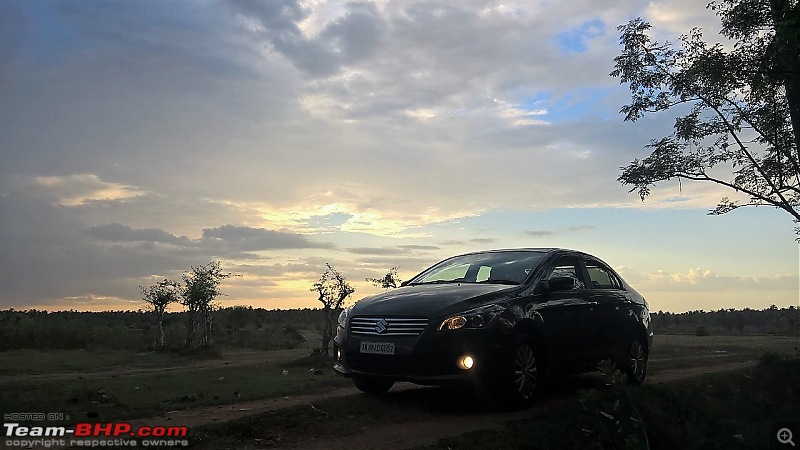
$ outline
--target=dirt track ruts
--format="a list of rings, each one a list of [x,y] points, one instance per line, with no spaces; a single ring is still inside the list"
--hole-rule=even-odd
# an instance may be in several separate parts
[[[456,436],[472,431],[497,427],[508,421],[532,417],[547,412],[547,406],[558,402],[573,401],[576,393],[560,397],[545,399],[530,410],[507,413],[492,411],[466,415],[462,414],[442,414],[434,421],[430,420],[383,425],[352,436],[335,438],[337,448],[396,450],[432,443],[442,438]],[[202,425],[226,422],[250,415],[299,405],[310,404],[326,399],[361,394],[354,387],[348,387],[311,395],[298,395],[178,411],[166,415],[132,421],[132,425],[184,425],[190,428]],[[665,370],[649,374],[647,384],[670,382],[696,376],[755,367],[757,361],[744,361],[689,368]],[[307,449],[331,449],[331,441],[313,438],[286,448]],[[423,389],[432,389],[399,382],[390,392]]]

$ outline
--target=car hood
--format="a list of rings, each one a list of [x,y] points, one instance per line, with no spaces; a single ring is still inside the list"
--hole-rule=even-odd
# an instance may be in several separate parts
[[[412,316],[429,318],[453,313],[479,305],[498,294],[517,289],[517,285],[457,283],[442,284],[410,285],[365,298],[357,302],[352,311],[353,316]]]

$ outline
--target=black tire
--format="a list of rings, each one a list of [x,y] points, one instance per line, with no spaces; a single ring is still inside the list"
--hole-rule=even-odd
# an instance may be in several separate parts
[[[508,350],[504,355],[500,365],[500,371],[493,376],[492,385],[493,395],[497,404],[503,409],[515,410],[528,408],[532,406],[541,389],[544,374],[542,368],[541,359],[541,352],[535,340],[526,334],[518,334]]]
[[[625,354],[625,359],[623,365],[628,384],[633,385],[640,385],[645,381],[648,356],[647,348],[640,339],[634,339],[627,348]]]
[[[383,394],[390,390],[396,381],[389,378],[362,376],[353,377],[354,386],[361,391],[366,394],[376,395]]]

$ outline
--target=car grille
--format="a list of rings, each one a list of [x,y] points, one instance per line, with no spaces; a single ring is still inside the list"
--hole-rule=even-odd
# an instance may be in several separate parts
[[[351,334],[356,335],[387,336],[417,336],[421,334],[428,325],[428,319],[412,318],[384,317],[355,317],[351,319],[350,326]]]

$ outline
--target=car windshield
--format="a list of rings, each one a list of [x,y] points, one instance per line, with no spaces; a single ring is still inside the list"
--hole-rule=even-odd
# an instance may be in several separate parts
[[[543,257],[545,253],[530,251],[514,251],[512,252],[493,252],[472,254],[454,257],[439,263],[410,280],[409,284],[456,283],[484,283],[507,284],[519,284],[524,281]]]

